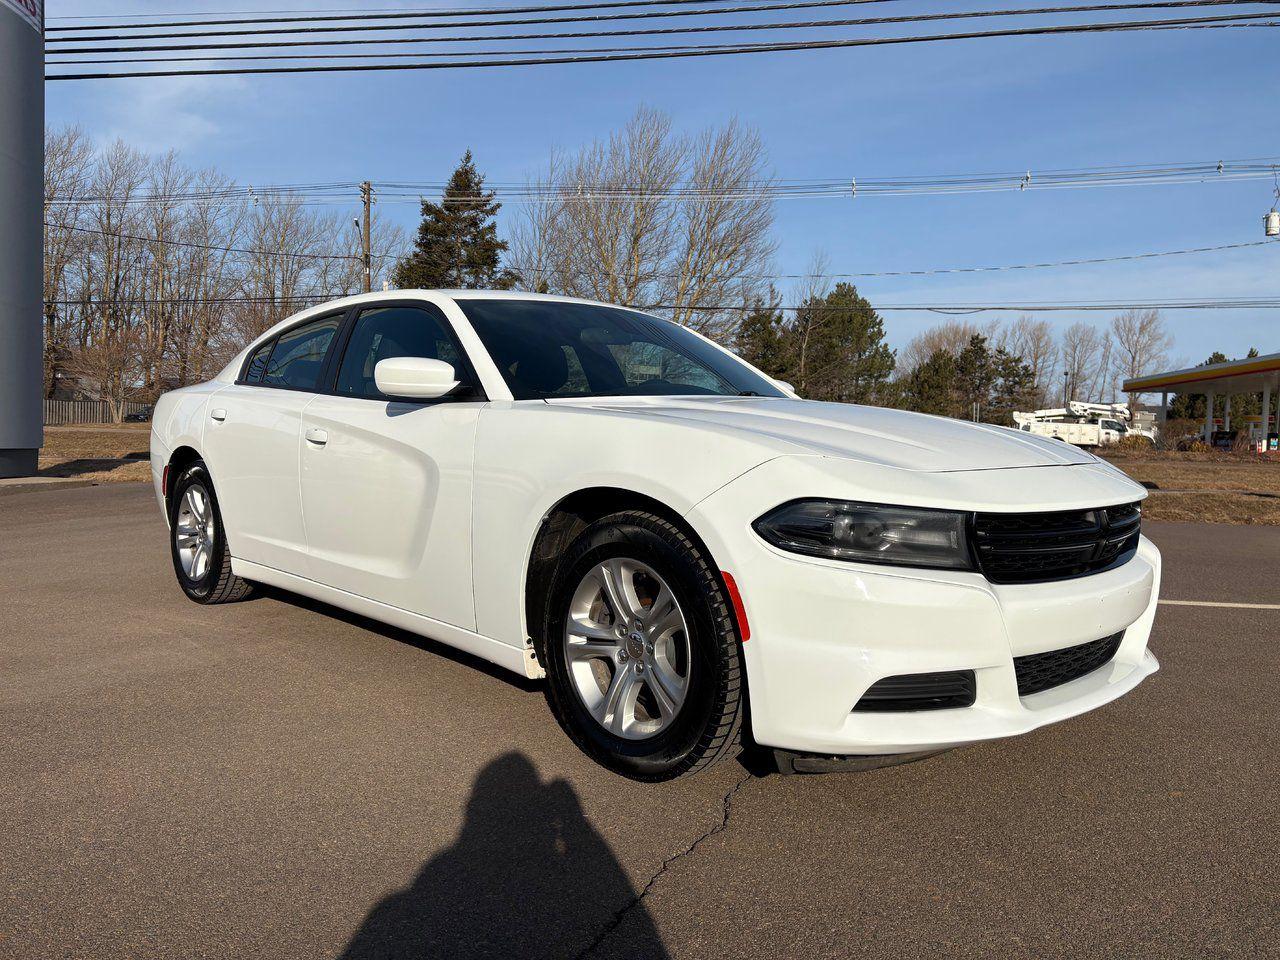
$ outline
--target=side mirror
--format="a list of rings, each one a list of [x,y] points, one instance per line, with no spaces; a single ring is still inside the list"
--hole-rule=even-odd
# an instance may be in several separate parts
[[[437,399],[453,391],[459,384],[452,366],[442,360],[413,357],[399,357],[381,360],[376,364],[374,372],[376,386],[380,392],[390,397],[413,399]]]
[[[774,379],[774,384],[786,392],[794,395],[795,390],[792,384],[781,380]]]

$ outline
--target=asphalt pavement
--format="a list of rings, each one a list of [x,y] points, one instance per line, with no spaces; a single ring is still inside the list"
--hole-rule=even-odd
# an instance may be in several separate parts
[[[1091,714],[1024,736],[871,773],[781,777],[736,762],[675,784],[642,786],[606,773],[577,753],[550,716],[539,688],[433,642],[280,593],[221,608],[191,604],[174,583],[163,523],[147,486],[127,484],[0,497],[0,957],[692,958],[1183,957],[1280,956],[1280,753],[1277,749],[1279,610],[1162,606],[1152,642],[1163,669],[1126,698]],[[1147,531],[1166,554],[1166,598],[1212,602],[1280,603],[1280,529],[1150,523]]]

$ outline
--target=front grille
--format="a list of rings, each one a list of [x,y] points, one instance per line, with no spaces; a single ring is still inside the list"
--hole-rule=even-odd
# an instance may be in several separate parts
[[[1115,656],[1124,635],[1122,631],[1113,635],[1067,648],[1014,658],[1014,664],[1019,696],[1026,696],[1048,690],[1084,676],[1108,663]]]
[[[1092,509],[1036,513],[978,513],[974,519],[974,545],[979,566],[984,575],[993,583],[1031,583],[1069,578],[1099,571],[1126,562],[1137,551],[1141,522],[1139,503]]]
[[[879,680],[868,689],[854,707],[854,711],[867,712],[912,711],[947,709],[972,706],[976,696],[976,684],[974,670],[963,670],[893,676]]]

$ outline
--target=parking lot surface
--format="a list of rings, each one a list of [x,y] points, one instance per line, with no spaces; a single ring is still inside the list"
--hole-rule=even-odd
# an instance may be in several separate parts
[[[869,773],[782,778],[732,762],[687,781],[647,787],[607,774],[579,755],[551,718],[538,688],[429,641],[280,593],[222,608],[192,605],[174,583],[163,525],[148,486],[125,484],[0,498],[0,957],[415,957],[771,957],[1280,957],[1280,752],[1276,747],[1280,610],[1162,606],[1151,643],[1163,669],[1126,698],[1091,714],[1026,736]],[[1280,603],[1280,529],[1148,524],[1166,559],[1166,598]]]

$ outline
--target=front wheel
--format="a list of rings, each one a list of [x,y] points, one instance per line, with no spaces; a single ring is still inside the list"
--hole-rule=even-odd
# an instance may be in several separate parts
[[[653,514],[631,510],[603,517],[581,533],[562,558],[553,585],[548,619],[537,652],[548,673],[547,700],[561,725],[583,751],[606,767],[638,781],[662,781],[696,772],[739,753],[745,699],[740,651],[730,607],[719,576],[699,547],[677,526]]]
[[[252,592],[252,584],[233,573],[222,518],[210,476],[204,462],[196,461],[185,468],[176,480],[169,500],[171,553],[176,576],[183,591],[193,601],[204,604],[230,603],[247,598]]]

